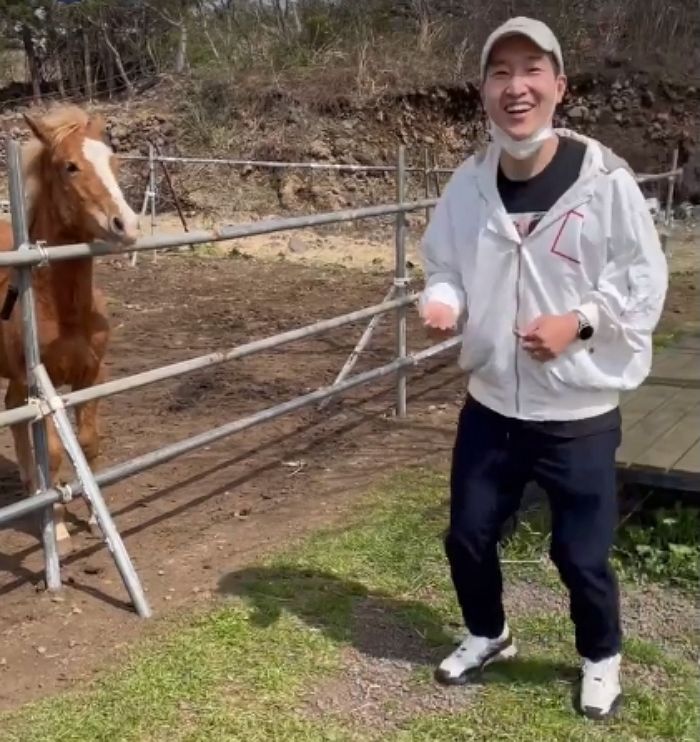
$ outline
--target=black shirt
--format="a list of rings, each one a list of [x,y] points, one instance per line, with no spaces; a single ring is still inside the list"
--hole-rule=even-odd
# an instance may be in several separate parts
[[[558,144],[556,152],[552,160],[541,172],[529,179],[516,181],[507,178],[499,165],[497,180],[497,186],[504,207],[513,220],[521,237],[528,236],[546,213],[575,182],[578,178],[586,151],[585,143],[570,137],[558,137]],[[567,421],[526,421],[522,424],[526,428],[560,437],[575,437],[592,434],[617,428],[620,424],[620,412],[617,408],[609,412],[590,418]]]
[[[552,160],[541,172],[527,180],[509,180],[499,165],[497,180],[497,187],[506,211],[511,215],[522,238],[530,233],[542,217],[575,182],[578,178],[586,151],[586,143],[567,137],[559,137],[557,150]]]

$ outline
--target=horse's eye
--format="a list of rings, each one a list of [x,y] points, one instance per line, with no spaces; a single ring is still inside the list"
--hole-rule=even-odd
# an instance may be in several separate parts
[[[79,168],[77,164],[73,162],[68,162],[66,165],[66,172],[70,174],[78,173],[79,169]]]

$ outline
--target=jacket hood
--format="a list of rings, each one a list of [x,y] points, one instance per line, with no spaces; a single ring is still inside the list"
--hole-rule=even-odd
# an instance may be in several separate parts
[[[553,131],[559,136],[575,139],[587,145],[586,151],[578,179],[561,200],[542,221],[536,229],[544,229],[552,222],[560,218],[563,213],[587,201],[591,198],[599,178],[604,177],[619,169],[623,169],[634,175],[627,161],[595,139],[564,128],[558,128]],[[490,213],[489,228],[516,242],[522,241],[503,207],[497,187],[497,172],[501,148],[491,142],[474,156],[472,162],[477,188]]]

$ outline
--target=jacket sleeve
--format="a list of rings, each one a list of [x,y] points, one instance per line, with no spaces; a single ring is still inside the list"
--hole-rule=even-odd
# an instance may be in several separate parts
[[[627,170],[620,170],[614,176],[607,234],[607,261],[594,290],[584,297],[577,309],[585,315],[595,330],[595,336],[600,342],[615,344],[619,353],[629,356],[630,379],[623,380],[623,386],[634,386],[643,380],[644,370],[635,360],[635,353],[644,358],[650,358],[652,336],[662,313],[668,286],[668,267],[653,220],[640,190],[632,175]]]
[[[426,280],[419,302],[420,308],[429,301],[435,300],[444,303],[453,308],[459,318],[466,306],[466,297],[463,285],[458,254],[454,220],[451,214],[451,196],[454,186],[454,179],[446,189],[436,205],[431,219],[422,239],[421,254]]]

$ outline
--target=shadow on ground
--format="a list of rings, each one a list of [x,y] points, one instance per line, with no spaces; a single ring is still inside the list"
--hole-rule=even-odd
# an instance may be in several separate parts
[[[432,667],[454,647],[454,638],[445,631],[445,616],[426,603],[396,598],[380,591],[372,591],[360,582],[341,578],[331,573],[288,566],[244,569],[224,576],[219,583],[219,592],[226,596],[243,598],[253,609],[250,619],[254,625],[263,628],[271,627],[285,613],[294,615],[314,630],[319,631],[336,643],[350,645],[363,654],[379,660],[405,662],[418,666]],[[557,681],[576,679],[576,668],[558,661],[526,657],[487,668],[480,680],[490,683],[521,684],[545,686]]]

